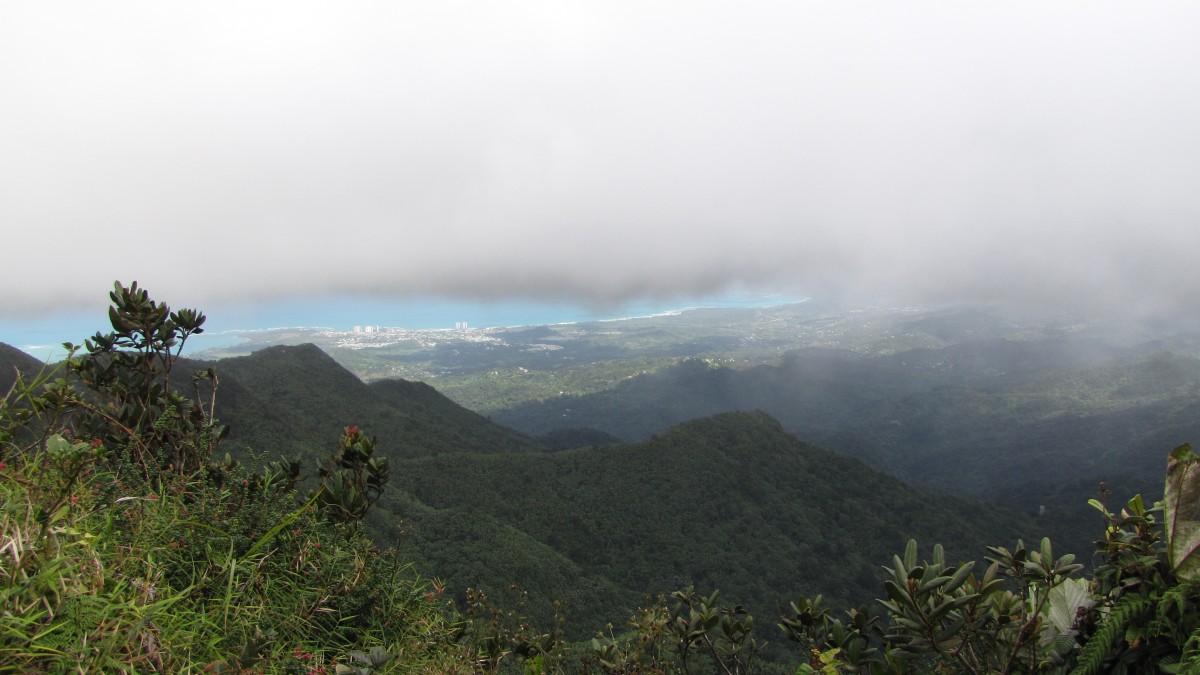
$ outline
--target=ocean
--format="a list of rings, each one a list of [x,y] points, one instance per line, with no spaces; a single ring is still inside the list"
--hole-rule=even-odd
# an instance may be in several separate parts
[[[245,333],[284,328],[305,329],[353,330],[354,326],[419,329],[455,328],[461,324],[474,328],[550,325],[670,314],[697,308],[767,307],[803,301],[803,297],[773,294],[725,293],[706,297],[665,300],[645,300],[602,307],[591,307],[581,304],[521,301],[489,302],[450,300],[434,298],[401,300],[378,298],[349,297],[296,300],[201,309],[206,313],[205,333],[188,338],[185,355],[237,344]],[[63,313],[29,321],[0,318],[0,340],[43,360],[59,360],[66,354],[60,344],[68,341],[78,344],[98,331],[111,330],[106,314]]]

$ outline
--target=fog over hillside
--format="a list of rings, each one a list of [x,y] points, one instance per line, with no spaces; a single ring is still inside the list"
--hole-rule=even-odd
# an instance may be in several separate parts
[[[815,296],[934,302],[968,300],[1155,312],[1184,308],[1200,287],[1192,255],[1199,245],[1200,115],[1200,44],[1193,38],[1200,11],[1194,3],[793,3],[436,3],[214,2],[183,6],[142,1],[113,8],[89,3],[8,3],[0,9],[0,186],[7,255],[0,311],[9,318],[71,308],[102,309],[112,279],[138,280],[174,305],[205,307],[327,295],[565,300],[599,304],[636,298],[706,295],[736,286]]]

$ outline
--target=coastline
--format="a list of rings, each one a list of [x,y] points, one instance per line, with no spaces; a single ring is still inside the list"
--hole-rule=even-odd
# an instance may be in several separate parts
[[[383,331],[455,334],[465,330],[454,326],[461,323],[471,330],[509,330],[534,327],[606,323],[673,316],[704,309],[767,308],[806,302],[811,298],[776,294],[724,294],[685,303],[633,302],[609,312],[588,309],[584,306],[533,302],[477,303],[424,300],[385,302],[357,299],[323,299],[305,303],[291,302],[260,306],[205,310],[209,318],[205,332],[189,338],[183,355],[196,358],[257,343],[272,334],[291,332],[310,334],[352,333],[355,326],[372,325]],[[62,342],[78,343],[108,326],[102,313],[92,323],[81,313],[55,316],[45,320],[24,322],[0,321],[0,340],[44,361],[53,362],[66,357]],[[267,339],[264,343],[281,344],[285,342]]]

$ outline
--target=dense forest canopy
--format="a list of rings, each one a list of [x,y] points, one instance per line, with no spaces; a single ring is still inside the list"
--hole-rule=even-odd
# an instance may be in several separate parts
[[[1185,672],[1200,665],[1198,474],[1196,455],[1185,445],[1171,453],[1160,506],[1136,496],[1121,507],[1105,493],[1088,506],[1104,532],[1090,566],[1038,540],[1047,520],[906,484],[855,459],[798,440],[764,412],[723,413],[682,423],[635,444],[576,429],[571,436],[599,441],[571,449],[526,437],[452,403],[427,385],[398,381],[362,382],[314,347],[280,347],[214,364],[177,358],[182,343],[203,329],[206,317],[194,310],[171,311],[135,285],[114,286],[110,331],[87,338],[63,364],[44,365],[4,348],[5,396],[0,407],[0,481],[4,541],[0,585],[0,671],[76,668],[108,671],[421,672],[676,672],[929,672]],[[731,383],[742,373],[684,363],[701,379],[713,371]],[[923,549],[914,540],[945,543]]]

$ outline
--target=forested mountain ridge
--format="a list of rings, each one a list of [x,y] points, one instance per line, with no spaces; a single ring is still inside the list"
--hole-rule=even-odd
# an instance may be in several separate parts
[[[314,466],[342,426],[357,423],[380,437],[382,451],[397,459],[443,453],[528,452],[610,442],[612,435],[636,441],[666,430],[670,424],[731,410],[764,410],[796,436],[862,460],[908,482],[985,498],[1034,514],[1045,508],[1047,533],[1082,532],[1093,515],[1086,505],[1103,480],[1115,494],[1154,493],[1160,484],[1162,450],[1200,436],[1200,364],[1186,335],[1157,339],[1102,339],[1096,332],[1013,339],[1010,325],[978,311],[940,314],[899,325],[935,340],[963,340],[878,355],[849,349],[809,348],[789,352],[776,364],[737,369],[713,359],[692,359],[670,368],[625,380],[613,389],[585,396],[563,396],[492,414],[492,420],[535,434],[559,435],[542,442],[504,428],[451,402],[425,384],[386,379],[364,384],[315,346],[275,347],[217,362],[220,379],[217,414],[232,427],[228,450],[248,449],[267,459],[298,455]],[[189,391],[188,372],[215,364],[185,361],[175,370],[180,390]],[[1089,536],[1059,541],[1069,550],[1087,554],[1092,541]],[[15,350],[10,351],[29,368],[36,362]]]
[[[947,542],[952,556],[969,558],[989,542],[1034,536],[1038,524],[1001,509],[906,485],[859,462],[796,440],[764,413],[729,413],[684,423],[647,442],[538,455],[445,455],[406,460],[393,479],[402,492],[420,501],[421,507],[401,503],[397,508],[415,528],[403,551],[459,586],[485,574],[501,584],[523,581],[534,567],[552,567],[560,595],[539,593],[540,612],[553,597],[568,599],[567,615],[584,606],[591,626],[627,615],[647,589],[682,588],[717,589],[766,615],[793,595],[823,593],[837,604],[865,602],[878,587],[878,561],[910,538]],[[483,551],[470,539],[474,523],[502,523],[511,533]],[[524,551],[531,554],[523,569],[520,560]],[[586,631],[588,622],[571,626]]]
[[[530,453],[524,438],[462,410],[425,386],[393,382],[376,397],[313,347],[281,348],[235,364],[222,389],[244,405],[226,412],[251,424],[292,428],[351,414],[395,431],[397,417],[412,442],[435,448],[464,441],[483,451],[411,452],[383,448],[355,422],[345,425],[309,492],[295,463],[263,463],[247,448],[250,467],[213,456],[218,445],[239,450],[215,414],[216,367],[178,361],[170,351],[205,321],[195,309],[169,313],[136,287],[117,284],[111,294],[113,334],[96,336],[79,357],[14,385],[0,406],[0,509],[17,573],[5,575],[4,654],[27,669],[55,670],[67,662],[91,669],[245,670],[265,663],[288,672],[320,672],[337,661],[428,672],[501,672],[503,661],[526,672],[690,672],[694,669],[777,672],[921,672],[954,664],[970,672],[1104,672],[1119,662],[1144,673],[1198,666],[1196,592],[1200,459],[1186,444],[1170,452],[1161,512],[1134,496],[1116,516],[1103,493],[1093,503],[1106,526],[1091,580],[1073,579],[1086,566],[1053,554],[1050,541],[987,548],[988,570],[972,575],[979,547],[1045,529],[1046,523],[905,484],[858,461],[800,442],[764,413],[726,413],[686,422],[644,442]],[[822,592],[841,604],[870,599],[885,578],[884,629],[870,603],[837,618],[823,606]],[[869,568],[906,538],[905,550],[872,578]],[[421,437],[449,420],[463,423],[465,434]],[[423,581],[406,562],[446,572],[446,581]],[[799,667],[784,648],[784,636],[802,646]],[[30,591],[44,610],[29,615],[20,604]],[[923,560],[915,538],[942,542]],[[488,436],[514,441],[518,453],[489,445]],[[738,605],[720,605],[713,587],[721,587]],[[362,524],[378,543],[401,542],[383,557]],[[296,376],[315,385],[289,395]],[[778,633],[752,620],[778,617]],[[564,643],[585,636],[609,619],[591,642]],[[191,381],[196,400],[172,390]],[[569,438],[606,439],[575,428]],[[638,602],[635,595],[685,589]],[[1156,387],[1131,389],[1155,399]],[[630,633],[613,631],[625,615]],[[447,590],[458,600],[437,607]]]
[[[790,352],[777,364],[738,369],[700,358],[625,381],[610,390],[581,396],[563,396],[489,413],[493,420],[536,435],[562,427],[592,427],[631,441],[645,438],[683,420],[728,410],[763,410],[775,416],[790,432],[829,448],[861,458],[908,481],[971,494],[983,494],[1026,484],[1032,475],[1088,475],[1094,482],[1121,478],[1136,491],[1150,491],[1160,479],[1162,449],[1200,436],[1200,358],[1154,349],[1162,343],[1116,348],[1092,339],[1048,339],[1029,341],[990,338],[936,348],[921,348],[877,357],[847,350],[807,349]]]
[[[863,460],[908,482],[1013,504],[1035,513],[1043,506],[1071,532],[1092,515],[1086,504],[1104,481],[1116,494],[1155,493],[1160,480],[1162,450],[1200,436],[1200,336],[1187,321],[1135,321],[1115,317],[1028,316],[994,307],[892,308],[844,308],[812,301],[770,308],[698,310],[671,316],[430,336],[430,346],[387,345],[387,332],[353,350],[341,334],[314,335],[336,360],[364,377],[377,378],[398,368],[501,424],[545,440],[553,447],[606,442],[608,436],[639,442],[680,422],[726,411],[764,410],[797,437]],[[1085,553],[1091,542],[1080,539],[1070,549]]]
[[[733,413],[687,422],[644,442],[546,452],[547,447],[456,405],[425,384],[394,380],[364,384],[314,346],[274,347],[215,363],[219,378],[217,418],[232,429],[222,448],[242,457],[302,456],[305,475],[314,475],[343,426],[354,424],[379,437],[378,452],[390,460],[392,481],[368,517],[369,530],[382,542],[401,538],[403,553],[425,573],[439,576],[460,596],[468,586],[502,589],[515,582],[530,592],[530,616],[549,622],[554,599],[562,599],[573,636],[583,637],[603,621],[621,622],[648,594],[694,585],[722,591],[768,616],[794,595],[822,593],[839,604],[870,600],[878,585],[878,561],[912,537],[945,543],[955,556],[975,557],[986,543],[1040,535],[1036,522],[1007,511],[903,484],[853,459],[798,441],[765,413]],[[181,359],[174,372],[181,390],[190,385],[190,373],[214,364]]]
[[[870,316],[843,333],[855,337],[856,348],[808,347],[789,351],[772,363],[746,366],[728,358],[695,358],[625,379],[609,389],[582,395],[562,395],[486,413],[494,420],[530,434],[545,434],[561,428],[590,427],[630,441],[643,440],[683,420],[733,410],[764,410],[799,438],[859,459],[907,482],[983,499],[1042,515],[1045,528],[1064,549],[1086,556],[1093,541],[1085,532],[1096,516],[1086,502],[1106,490],[1116,495],[1155,494],[1160,488],[1163,450],[1200,438],[1200,338],[1186,327],[1108,322],[1052,327],[1011,323],[978,309],[928,313],[909,321],[898,315]]]
[[[543,444],[494,423],[450,401],[425,384],[388,380],[366,385],[314,345],[269,347],[248,356],[224,359],[217,363],[184,360],[178,369],[185,372],[216,365],[221,380],[216,415],[231,428],[231,444],[271,456],[300,454],[306,457],[322,457],[342,426],[353,424],[367,428],[381,440],[381,449],[394,459],[446,452],[517,452],[545,450]]]
[[[220,419],[232,427],[229,445],[238,447],[238,428],[263,430],[257,414],[281,419],[293,443],[312,442],[343,424],[354,423],[377,435],[393,466],[393,482],[367,522],[379,536],[391,537],[398,518],[412,528],[404,540],[403,552],[461,592],[469,585],[502,588],[515,582],[532,592],[532,613],[548,620],[551,599],[564,598],[579,612],[567,614],[575,631],[594,630],[597,616],[619,622],[650,590],[709,585],[767,612],[791,592],[822,593],[840,603],[867,600],[877,585],[877,560],[911,536],[944,542],[961,557],[975,555],[986,542],[1039,535],[1033,522],[1001,510],[906,486],[857,462],[797,441],[765,414],[729,415],[686,423],[650,441],[545,454],[545,446],[462,408],[424,384],[389,379],[365,385],[314,346],[274,347],[218,363],[225,402],[217,404]],[[956,505],[950,518],[943,510],[949,498]]]

